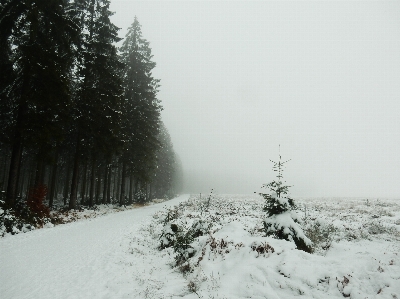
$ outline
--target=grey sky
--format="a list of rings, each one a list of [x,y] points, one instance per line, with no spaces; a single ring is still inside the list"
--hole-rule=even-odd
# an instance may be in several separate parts
[[[279,143],[283,159],[291,159],[285,171],[287,183],[293,185],[292,196],[400,196],[400,1],[357,2],[349,1],[332,2],[278,1],[125,1],[111,0],[111,10],[116,12],[112,20],[121,28],[121,38],[136,15],[141,23],[143,35],[150,43],[157,66],[153,75],[161,80],[160,98],[165,109],[162,115],[184,167],[186,192],[208,192],[212,187],[219,193],[250,193],[258,190],[261,184],[271,181],[274,177],[269,159],[277,160]]]

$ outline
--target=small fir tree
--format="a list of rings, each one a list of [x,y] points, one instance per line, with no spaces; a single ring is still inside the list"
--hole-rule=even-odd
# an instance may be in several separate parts
[[[277,162],[270,160],[274,165],[273,170],[279,174],[276,175],[277,179],[267,184],[263,185],[263,188],[268,188],[271,193],[259,193],[266,201],[265,205],[263,210],[267,213],[266,217],[264,221],[264,228],[267,236],[271,236],[282,239],[294,242],[298,249],[311,253],[312,249],[311,247],[312,243],[304,234],[298,220],[299,218],[295,212],[296,206],[293,199],[287,196],[290,186],[284,185],[283,176],[282,174],[284,166],[289,160],[282,162],[281,155],[279,155],[279,161]]]

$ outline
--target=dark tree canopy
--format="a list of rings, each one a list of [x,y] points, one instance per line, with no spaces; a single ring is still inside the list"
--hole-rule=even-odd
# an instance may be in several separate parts
[[[7,205],[16,209],[30,194],[39,194],[37,190],[47,190],[48,205],[52,206],[58,195],[73,209],[80,203],[89,205],[116,202],[123,204],[134,202],[136,193],[146,200],[174,193],[174,156],[172,144],[166,128],[162,124],[160,113],[162,109],[160,101],[157,96],[160,81],[151,74],[155,66],[149,42],[142,37],[141,27],[136,16],[120,49],[115,46],[120,40],[117,27],[109,20],[113,13],[109,10],[110,0],[3,0],[0,5],[0,124],[2,128],[0,135],[0,162],[3,170],[0,175],[0,189],[6,191],[5,201]]]

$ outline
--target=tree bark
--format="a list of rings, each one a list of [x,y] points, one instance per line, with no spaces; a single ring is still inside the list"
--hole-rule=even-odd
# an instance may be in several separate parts
[[[66,160],[66,164],[67,170],[66,175],[66,179],[64,187],[63,197],[64,203],[64,207],[66,204],[70,183],[70,176],[71,168],[70,164],[68,160]]]
[[[16,197],[17,197],[18,179],[19,174],[22,155],[22,146],[20,133],[17,133],[16,139],[13,146],[12,151],[10,162],[10,169],[9,171],[8,182],[6,200],[6,204],[14,208]]]
[[[2,169],[3,169],[2,173],[1,186],[1,191],[5,190],[6,186],[7,177],[8,163],[8,154],[7,156],[5,149],[4,152],[4,163],[2,165]]]
[[[51,180],[50,184],[49,197],[49,206],[50,210],[53,206],[53,203],[56,186],[57,173],[58,163],[58,149],[56,149],[55,161],[53,166]]]
[[[25,167],[24,171],[21,166],[20,174],[21,172],[20,176],[22,176],[22,181],[19,177],[18,181],[19,181],[18,195],[21,199],[23,197],[23,193],[25,189],[25,184],[27,176],[27,173],[28,167],[25,166]]]
[[[34,170],[32,168],[34,167],[31,165],[30,166],[28,170],[27,169],[28,173],[28,182],[26,186],[26,192],[25,197],[27,201],[29,193],[29,192],[33,184]],[[30,164],[35,164],[33,162]]]
[[[152,183],[149,183],[149,196],[148,200],[151,200],[153,198],[152,193]]]
[[[124,162],[122,162],[122,166],[121,181],[121,187],[120,202],[120,206],[124,205],[125,203],[125,192],[126,170],[126,163]]]
[[[98,176],[97,180],[96,191],[95,200],[96,204],[100,204],[99,198],[100,198],[101,182],[100,176]]]
[[[87,176],[87,169],[88,164],[86,161],[84,164],[83,177],[81,189],[81,205],[84,205],[85,203],[85,196]]]
[[[121,175],[120,164],[118,164],[117,171],[117,176],[116,193],[116,204],[120,199],[120,189],[121,179]]]
[[[129,204],[132,204],[133,202],[133,193],[134,183],[134,179],[133,174],[130,174],[130,178],[129,191]]]
[[[90,185],[89,202],[89,206],[92,207],[94,203],[94,197],[95,179],[95,170],[96,162],[94,157],[92,158],[91,173],[91,181]]]
[[[108,178],[107,195],[107,203],[111,204],[111,183],[112,179],[111,175],[112,175],[111,163],[109,164],[108,173]]]
[[[113,189],[112,200],[113,201],[115,200],[116,196],[116,191],[118,172],[118,167],[116,167],[114,171]]]
[[[78,186],[79,176],[80,148],[80,142],[79,137],[77,143],[76,147],[76,151],[74,161],[73,175],[72,176],[71,189],[69,205],[69,209],[76,209],[77,207],[77,194]]]
[[[106,204],[107,200],[107,195],[108,179],[108,164],[109,166],[108,161],[105,167],[104,176],[104,181],[102,202],[104,204]]]
[[[35,175],[35,181],[34,186],[36,187],[43,184],[43,177],[44,163],[40,155],[38,155],[38,159],[37,164]]]
[[[136,179],[134,185],[134,191],[133,195],[134,194],[133,198],[137,200],[137,198],[135,198],[136,196],[137,191],[138,193],[139,187],[139,183],[138,179]]]

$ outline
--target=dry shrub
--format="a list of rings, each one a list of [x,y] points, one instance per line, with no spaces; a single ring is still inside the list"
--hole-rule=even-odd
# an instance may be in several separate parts
[[[257,252],[259,257],[260,254],[261,255],[263,255],[267,253],[274,253],[275,251],[275,249],[267,243],[265,242],[260,244],[253,243],[251,246],[251,248],[252,250]]]
[[[191,282],[190,280],[187,286],[189,291],[193,293],[196,293],[197,295],[198,288],[199,288],[197,284],[196,282],[195,284],[195,282],[191,280]]]
[[[211,252],[212,252],[215,254],[220,254],[229,253],[230,251],[228,247],[229,244],[233,244],[233,242],[229,241],[229,242],[224,240],[224,239],[219,240],[215,239],[211,234],[210,237],[206,242],[206,244],[209,244]]]
[[[47,186],[45,185],[39,185],[30,189],[28,196],[27,203],[28,206],[31,212],[40,218],[49,217],[50,215],[50,211],[48,207],[44,205],[43,201],[44,201],[47,194]]]
[[[193,271],[189,263],[187,262],[186,262],[180,266],[179,267],[179,271],[184,274],[189,273],[187,272],[191,272]]]

